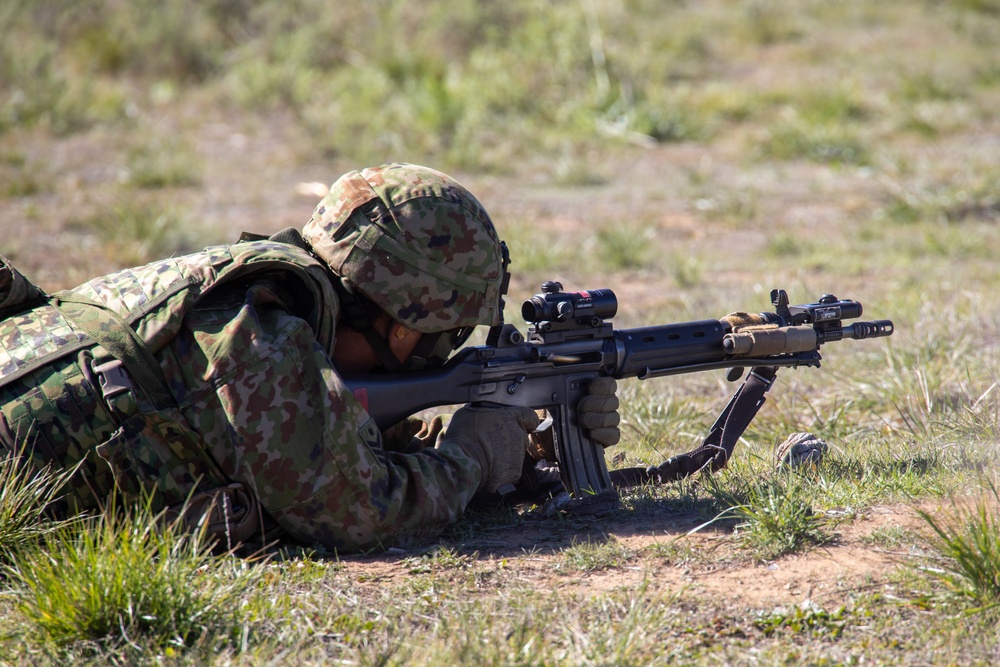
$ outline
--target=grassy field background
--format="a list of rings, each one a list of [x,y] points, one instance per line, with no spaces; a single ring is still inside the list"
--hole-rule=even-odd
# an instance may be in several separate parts
[[[588,0],[565,2],[238,0],[13,0],[0,6],[0,252],[48,291],[68,287],[118,268],[237,239],[242,229],[267,233],[306,222],[324,187],[345,171],[394,160],[432,165],[459,178],[484,202],[512,250],[515,304],[552,278],[573,289],[613,287],[621,302],[618,327],[682,321],[769,309],[768,291],[782,286],[796,303],[830,292],[865,303],[866,316],[896,321],[892,339],[829,345],[822,370],[784,370],[728,470],[710,479],[631,492],[613,516],[566,516],[541,509],[472,513],[431,549],[350,557],[293,550],[266,560],[214,559],[197,540],[150,530],[148,515],[26,532],[32,499],[45,493],[6,464],[0,504],[0,544],[12,548],[0,586],[0,660],[7,664],[172,664],[795,665],[984,665],[1000,663],[1000,537],[995,486],[1000,408],[997,371],[1000,352],[1000,3],[990,0],[853,2]],[[624,436],[613,465],[652,464],[698,443],[733,388],[720,372],[622,385]],[[772,450],[788,433],[804,429],[826,438],[832,450],[821,468],[802,476],[773,471]]]

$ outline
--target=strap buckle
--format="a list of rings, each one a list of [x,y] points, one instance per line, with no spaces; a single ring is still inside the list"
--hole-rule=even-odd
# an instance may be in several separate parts
[[[134,414],[137,410],[136,399],[133,382],[126,372],[123,362],[117,359],[113,359],[104,363],[95,365],[91,361],[91,369],[98,378],[102,396],[107,406],[117,413],[128,416]]]

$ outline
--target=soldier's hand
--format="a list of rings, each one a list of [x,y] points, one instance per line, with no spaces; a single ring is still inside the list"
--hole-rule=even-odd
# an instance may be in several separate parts
[[[436,416],[428,422],[415,417],[408,417],[382,432],[383,448],[387,451],[392,451],[404,453],[413,453],[435,445],[439,435],[443,429],[443,421],[441,416]]]
[[[424,422],[422,427],[413,437],[409,451],[418,451],[430,447],[434,447],[444,429],[443,420],[442,416],[439,415],[434,417],[428,422]]]
[[[482,470],[482,478],[479,490],[492,493],[502,486],[516,482],[520,478],[526,449],[528,445],[528,434],[537,427],[539,420],[534,410],[518,407],[476,407],[466,406],[455,412],[442,439],[442,443],[454,443],[479,464]]]
[[[613,446],[619,442],[621,435],[619,427],[620,422],[619,401],[616,395],[617,383],[612,377],[599,377],[591,381],[588,390],[588,395],[580,400],[577,407],[579,422],[584,428],[588,429],[591,439],[604,447]]]

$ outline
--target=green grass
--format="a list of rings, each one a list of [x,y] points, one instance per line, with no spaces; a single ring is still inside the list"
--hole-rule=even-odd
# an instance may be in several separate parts
[[[653,243],[656,232],[650,225],[627,221],[622,223],[598,229],[586,244],[586,248],[594,259],[616,271],[648,268],[654,260]]]
[[[19,549],[31,545],[49,533],[58,529],[66,523],[54,520],[47,515],[46,508],[60,496],[60,492],[68,477],[67,473],[46,468],[35,470],[28,459],[7,453],[0,461],[0,563],[9,564],[14,558]]]
[[[82,232],[95,234],[106,256],[125,266],[139,265],[160,258],[192,251],[202,244],[197,240],[194,227],[182,213],[170,208],[162,208],[155,203],[136,197],[121,202],[84,218],[72,221],[71,227]]]
[[[3,183],[0,187],[0,200],[11,198],[26,198],[38,195],[51,188],[42,170],[35,164],[29,162],[27,156],[18,150],[0,156],[0,173]]]
[[[863,543],[868,544],[875,548],[898,550],[902,548],[910,548],[919,543],[919,537],[915,534],[908,530],[899,526],[879,527],[862,538]]]
[[[447,547],[441,546],[428,553],[420,556],[408,557],[402,561],[402,565],[409,568],[409,574],[424,574],[446,570],[463,569],[468,567],[476,554],[471,557],[462,555]]]
[[[992,481],[986,483],[987,490],[967,508],[959,508],[943,515],[935,515],[925,511],[918,512],[934,532],[935,537],[930,546],[937,557],[921,570],[942,585],[944,597],[959,604],[965,613],[995,612],[1000,606],[1000,512],[1000,492]]]
[[[777,472],[771,475],[738,477],[732,473],[724,483],[710,477],[708,490],[723,509],[712,521],[732,519],[737,522],[734,532],[738,538],[744,540],[759,558],[771,559],[828,542],[833,538],[829,520],[817,510],[816,486],[795,472]]]
[[[91,644],[96,652],[109,649],[144,651],[182,650],[198,646],[203,650],[230,645],[241,637],[240,611],[236,606],[246,582],[240,578],[240,564],[216,561],[211,552],[212,546],[201,531],[189,535],[177,524],[169,523],[144,511],[119,512],[112,510],[100,517],[57,528],[42,535],[39,545],[24,546],[5,570],[7,585],[11,587],[30,642],[65,648],[71,654]]]
[[[579,542],[563,551],[563,557],[562,568],[567,571],[575,571],[590,572],[620,567],[634,559],[635,553],[629,548],[616,542],[613,537],[599,542]]]
[[[551,274],[545,275],[555,266],[565,265],[573,254],[568,242],[553,238],[551,234],[544,237],[540,235],[535,221],[529,219],[521,221],[513,221],[506,226],[505,239],[511,255],[511,271],[516,266],[521,278],[527,280],[529,276],[539,276],[535,282],[551,279]]]
[[[887,195],[888,200],[880,214],[886,221],[898,224],[911,224],[925,222],[947,225],[959,235],[968,235],[968,230],[957,225],[970,225],[983,222],[994,223],[1000,218],[1000,201],[992,185],[997,174],[995,168],[984,166],[974,169],[973,173],[958,180],[916,188],[908,188],[893,184]],[[937,244],[946,247],[953,244]]]
[[[778,608],[768,614],[759,616],[754,622],[766,637],[777,633],[798,634],[806,634],[815,639],[836,639],[841,635],[845,627],[853,620],[843,607],[828,611],[817,605],[810,603],[790,608]]]
[[[825,163],[863,165],[868,163],[870,159],[865,142],[850,128],[840,125],[808,125],[795,121],[774,125],[760,143],[760,153],[767,158],[786,160],[804,159]]]
[[[526,159],[534,150],[574,152],[603,145],[644,145],[717,140],[735,125],[763,126],[758,148],[769,159],[866,165],[871,159],[869,145],[881,137],[863,128],[864,122],[887,113],[887,102],[944,104],[940,117],[991,80],[972,71],[973,59],[949,58],[932,69],[913,66],[908,51],[887,50],[888,67],[902,72],[890,90],[876,88],[882,82],[844,73],[833,83],[776,80],[754,96],[732,86],[728,78],[758,50],[788,49],[792,59],[808,62],[810,44],[823,41],[829,25],[862,26],[871,17],[810,2],[792,12],[771,3],[747,2],[736,11],[680,4],[663,13],[644,1],[627,10],[587,2],[538,6],[524,0],[487,8],[471,0],[442,5],[432,2],[346,3],[335,13],[319,0],[256,3],[222,0],[200,3],[178,0],[162,6],[147,2],[94,3],[56,10],[57,3],[17,0],[0,15],[0,25],[15,38],[5,41],[0,78],[14,93],[0,107],[0,131],[42,125],[61,133],[81,132],[98,124],[121,124],[173,86],[205,88],[215,99],[241,106],[246,112],[288,110],[309,135],[308,150],[315,156],[349,156],[359,162],[376,162],[401,153],[428,155],[436,164],[510,171],[510,159]],[[938,18],[931,10],[900,13],[889,7],[876,17],[920,32]],[[929,133],[961,128],[917,110],[898,119]],[[952,31],[961,38],[966,17],[976,13],[982,23],[997,21],[993,14],[955,5],[943,13],[954,19]],[[648,58],[646,44],[660,56]]]
[[[126,182],[140,188],[161,188],[198,186],[201,182],[201,162],[190,146],[184,144],[182,140],[175,137],[144,142],[131,150],[128,156],[125,177]]]

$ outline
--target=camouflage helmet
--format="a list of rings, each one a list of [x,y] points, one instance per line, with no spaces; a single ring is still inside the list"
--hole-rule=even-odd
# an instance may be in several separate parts
[[[415,165],[395,163],[345,174],[334,183],[303,229],[303,236],[322,260],[335,272],[401,324],[425,334],[463,327],[497,324],[501,319],[501,295],[504,273],[500,243],[491,220],[479,201],[464,187],[449,176],[429,168]]]

